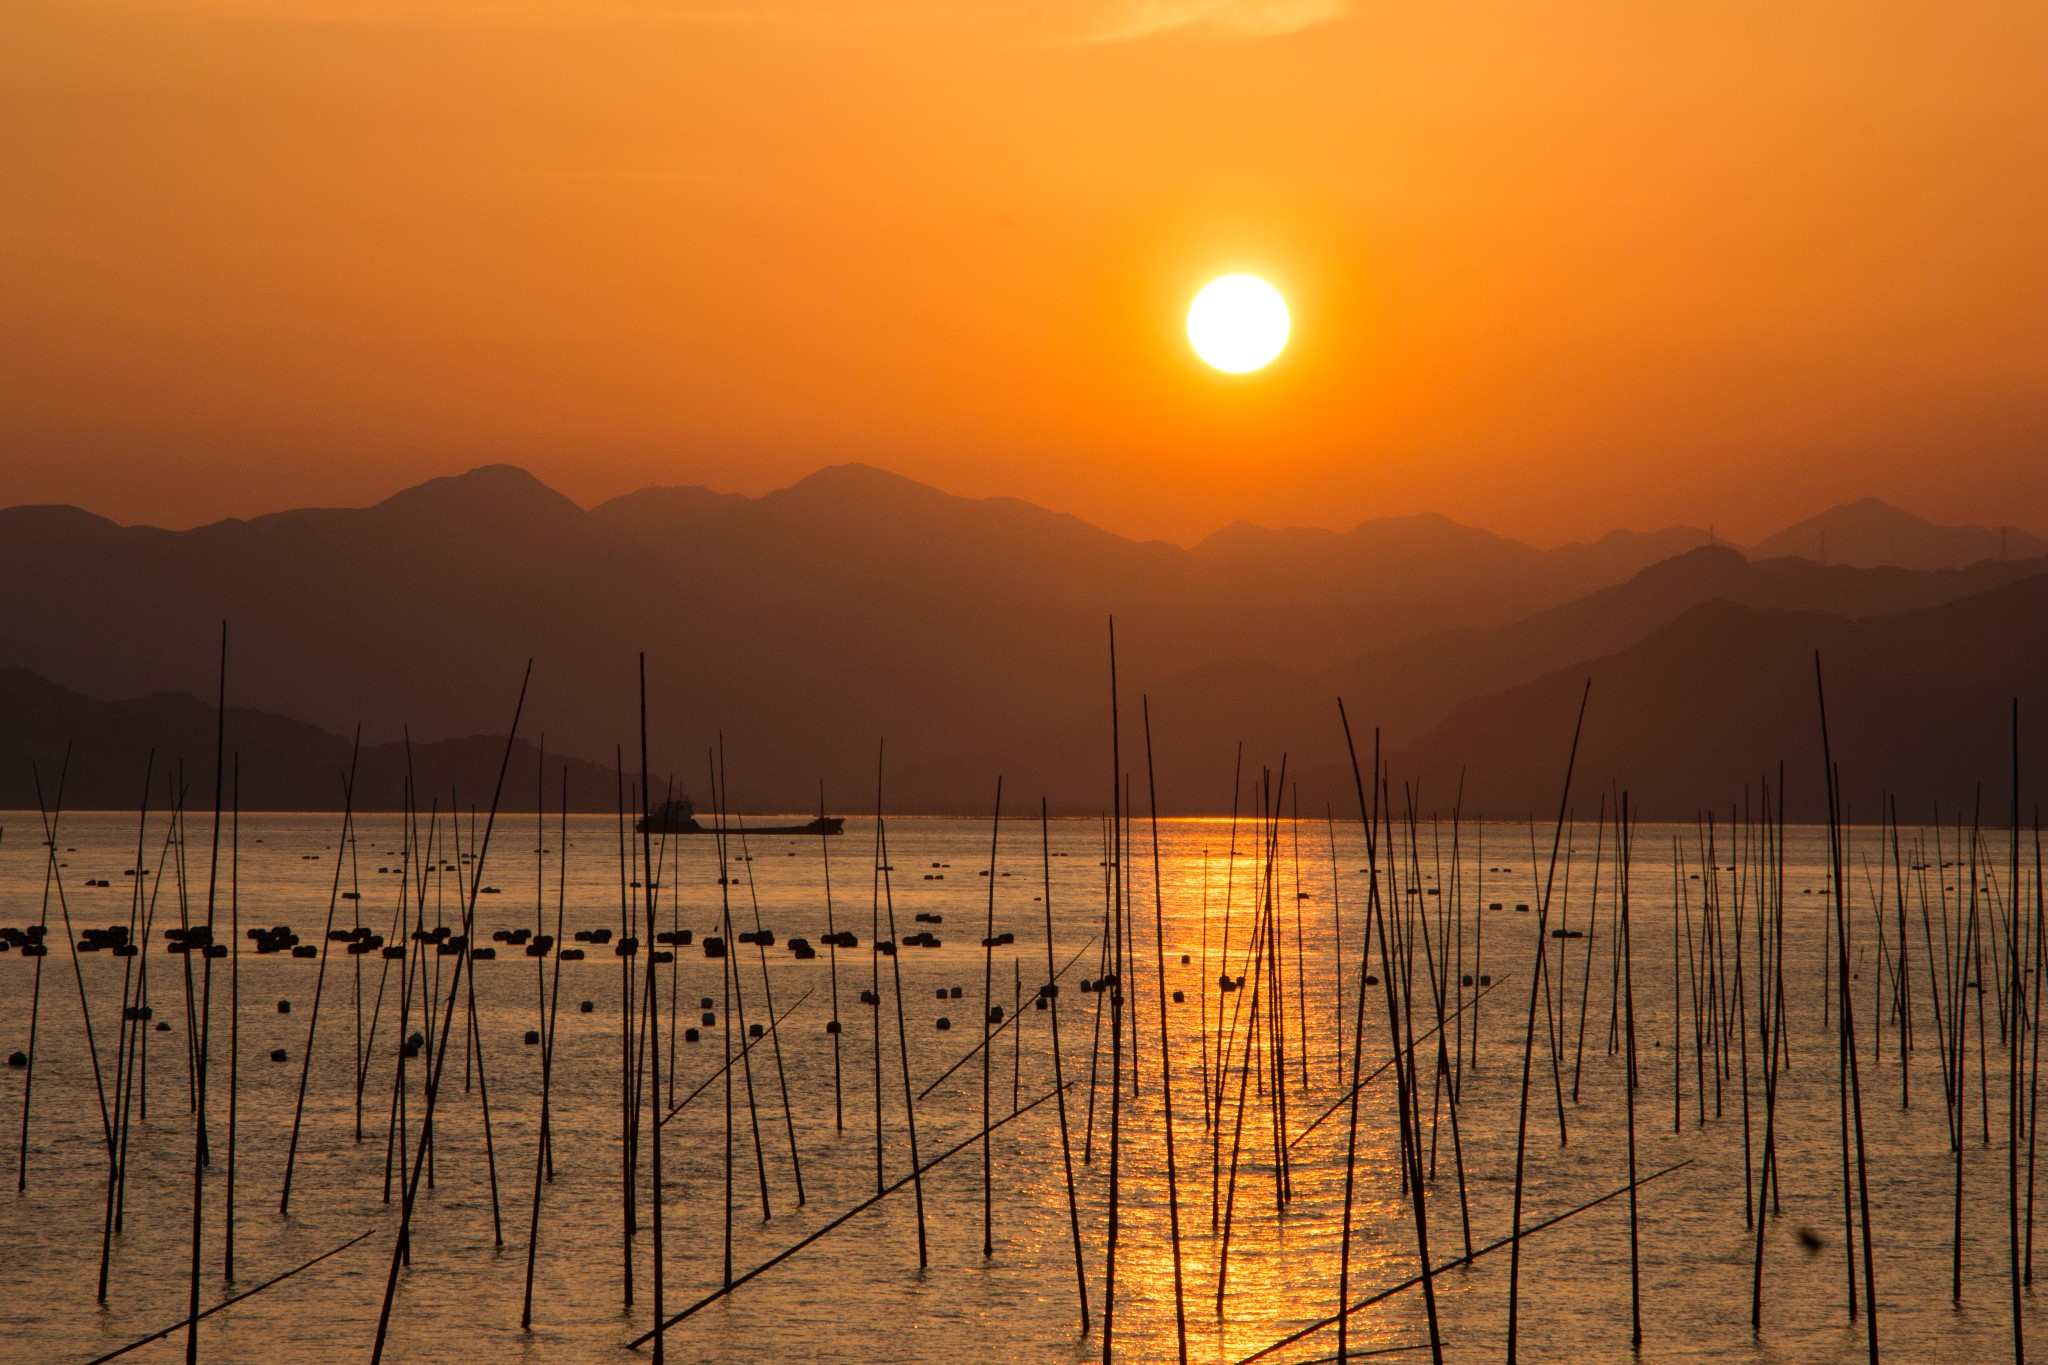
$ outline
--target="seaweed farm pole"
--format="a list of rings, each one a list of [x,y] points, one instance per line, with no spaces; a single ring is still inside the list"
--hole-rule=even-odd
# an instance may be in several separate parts
[[[1583,691],[1564,782],[1550,864],[1538,917],[1538,940],[1525,1042],[1513,1205],[1513,1231],[1516,1241],[1511,1245],[1506,1360],[1511,1365],[1516,1359],[1519,1295],[1519,1270],[1527,1122],[1529,1073],[1533,1046],[1535,1010],[1538,990],[1544,990],[1548,910],[1568,806],[1569,794],[1591,683],[1590,677]]]
[[[986,925],[982,945],[984,949],[984,983],[982,1017],[982,1152],[983,1254],[986,1259],[993,1255],[992,1214],[991,1056],[992,1000],[992,967],[995,938],[994,921],[996,872],[999,838],[1003,779],[998,774],[991,832]]]
[[[216,763],[205,941],[203,959],[202,1012],[196,1066],[196,1105],[194,1138],[190,1265],[186,1351],[187,1365],[197,1365],[203,1214],[204,1171],[209,1159],[206,1131],[207,1049],[210,1037],[210,1004],[212,948],[224,771],[225,677],[227,654],[227,621],[222,621],[220,667],[217,698]]]
[[[746,1026],[743,983],[741,979],[730,905],[730,886],[736,879],[729,874],[726,797],[721,758],[709,756],[710,776],[715,797],[717,840],[721,889],[721,923],[726,945],[727,1035],[735,1019],[743,1030]],[[772,1217],[758,1116],[758,1106],[752,1075],[750,1049],[743,1048],[739,1055],[746,1087],[750,1126],[755,1153],[757,1177],[764,1222]],[[719,742],[722,757],[722,733]],[[766,969],[763,952],[764,978]]]
[[[885,1178],[881,1047],[882,1019],[880,1004],[880,960],[883,944],[881,932],[881,884],[886,857],[883,836],[882,790],[885,741],[878,741],[876,797],[876,835],[872,862],[870,951],[871,983],[868,995],[872,1010],[872,1093],[874,1113],[876,1191],[881,1194]],[[895,946],[892,942],[889,948],[893,954]]]
[[[103,1232],[96,1301],[105,1305],[110,1271],[111,1241],[116,1215],[116,1198],[125,1164],[136,1041],[142,1030],[139,1007],[131,1002],[131,971],[124,969],[122,1027],[118,1038],[116,1068],[116,1145],[110,1150],[103,1220]],[[136,854],[129,870],[132,883],[130,917],[131,943],[137,942],[134,932],[139,925],[143,879],[134,872],[144,864],[149,789],[153,775],[153,748],[147,761],[138,821]],[[142,930],[136,954],[140,958],[147,950],[147,929]],[[232,1146],[229,1166],[232,1173]]]
[[[559,1015],[560,943],[565,921],[568,793],[568,767],[563,766],[557,914],[550,997],[542,1019],[541,1098],[540,1119],[521,1323],[522,1331],[531,1331],[533,1288],[537,1255],[544,1174],[547,1170],[551,1139],[551,1090],[552,1058]]]
[[[1087,1284],[1079,1222],[1077,1193],[1075,1188],[1059,1029],[1059,990],[1055,960],[1051,896],[1048,802],[1041,797],[1042,865],[1048,980],[1041,992],[1049,1011],[1056,1098],[1061,1132],[1062,1154],[1081,1319],[1081,1332],[1085,1336],[1090,1329]]]
[[[649,1053],[648,1088],[653,1121],[649,1126],[649,1160],[652,1238],[652,1293],[655,1324],[653,1361],[659,1365],[665,1360],[664,1307],[663,1297],[664,1263],[659,1082],[659,1021],[651,1015],[643,1028]],[[645,820],[641,821],[641,832],[646,931],[644,946],[647,967],[644,988],[650,1006],[658,1000],[658,981],[652,949],[656,932],[657,897],[650,857],[650,833]],[[645,651],[639,655],[639,707],[642,793],[650,792],[649,779]]]
[[[883,854],[881,879],[889,928],[889,955],[891,962],[898,1030],[900,1071],[903,1088],[918,1230],[919,1269],[927,1269],[929,1260],[920,1159],[918,1150],[914,1096],[911,1085],[901,978],[901,955],[898,946],[886,838],[879,810],[880,775],[878,771],[878,836]]]
[[[2019,702],[2017,697],[2012,698],[2012,782],[2009,835],[2009,902],[2011,910],[2007,935],[2012,1001],[2008,1031],[2008,1215],[2013,1344],[2015,1365],[2024,1365],[2022,1257],[2018,1155],[2021,1117],[2020,1094],[2021,1063],[2024,1052],[2019,1015],[2025,984],[2020,949],[2021,940],[2019,864]]]
[[[623,1307],[629,1314],[634,1305],[633,1236],[635,1232],[637,1175],[632,1121],[636,1111],[631,1089],[633,1061],[631,959],[618,952],[621,971],[620,1005],[621,1118],[620,1141],[622,1211],[621,1238]],[[628,932],[628,860],[625,789],[622,748],[615,745],[615,766],[621,926],[622,940]]]
[[[419,1186],[431,1148],[434,1112],[445,1066],[448,1034],[453,1028],[454,1015],[468,953],[457,954],[440,1033],[435,1043],[435,1055],[427,1069],[421,1135],[412,1155],[412,1169],[406,1180],[399,1225],[388,1270],[373,1347],[371,1365],[381,1362],[401,1266],[408,1256],[410,1224],[417,1202]],[[465,940],[473,927],[476,904],[489,845],[533,667],[528,660],[505,747],[484,834],[473,859],[472,873],[463,904],[463,924]],[[431,1001],[426,1010],[431,1017]]]
[[[825,807],[824,786],[821,778],[819,807],[821,848],[827,921],[826,941],[829,951],[828,963],[831,993],[830,1034],[833,1052],[835,1132],[844,1132],[841,1051],[841,1027],[837,967],[838,935],[835,922],[829,857],[830,839],[824,832]]]
[[[772,982],[765,950],[757,894],[752,869],[752,857],[747,843],[744,823],[743,819],[737,823],[742,859],[746,863],[749,894],[756,930],[755,944],[762,972],[764,1001],[769,1021],[773,1022],[776,1016]],[[798,1207],[803,1207],[807,1202],[788,1091],[779,1031],[770,1036],[785,1121]],[[721,793],[726,790],[722,731],[719,737],[719,782]],[[744,1002],[741,998],[741,1018],[744,1023]],[[751,1107],[753,1091],[750,1083],[749,1091]],[[734,967],[735,979],[739,970],[736,962]]]
[[[1361,811],[1365,827],[1369,872],[1367,933],[1361,948],[1358,989],[1353,1030],[1343,1209],[1340,1237],[1336,1360],[1341,1364],[1348,1356],[1349,1285],[1355,1192],[1358,1119],[1361,1084],[1359,1078],[1364,1029],[1364,1009],[1370,961],[1372,910],[1377,903],[1377,872],[1376,839],[1378,813]],[[1374,772],[1380,767],[1379,738],[1375,730]],[[1334,835],[1332,831],[1333,883],[1335,874]],[[1379,789],[1376,781],[1374,791],[1376,799]]]
[[[1630,904],[1630,881],[1632,832],[1627,793],[1620,793],[1618,808],[1617,849],[1621,963],[1624,996],[1625,1078],[1630,1196],[1631,1315],[1633,1348],[1640,1351],[1642,1334],[1638,1199],[1636,1195],[1637,1165],[1635,1094],[1637,1087],[1633,1003]]]
[[[1221,1115],[1227,1083],[1230,1033],[1224,1027],[1226,997],[1235,992],[1224,988],[1224,982],[1229,979],[1229,953],[1237,827],[1242,778],[1243,743],[1239,740],[1234,768],[1229,845],[1226,861],[1223,931],[1219,953],[1220,966],[1217,982],[1216,1045],[1213,1078],[1205,1074],[1205,1107],[1211,1115],[1211,1235],[1216,1232],[1221,1201]],[[1207,963],[1205,958],[1204,972],[1206,990]]]
[[[1156,784],[1149,716],[1149,698],[1141,702],[1145,736],[1148,789],[1150,797],[1157,984],[1159,997],[1161,1089],[1168,1184],[1168,1200],[1174,1279],[1175,1313],[1179,1362],[1186,1365],[1188,1361],[1184,1281],[1176,1159],[1174,1141],[1168,999],[1163,921],[1163,894],[1161,883]]]
[[[229,1095],[224,1213],[224,1279],[234,1284],[235,1199],[237,1156],[239,1045],[239,965],[241,937],[239,922],[239,755],[237,751],[232,766],[232,815],[230,851],[230,1012]]]
[[[279,1205],[279,1216],[287,1218],[298,1143],[324,990],[324,980],[342,869],[342,858],[337,856],[330,891],[330,900],[320,946],[320,955],[314,994],[303,1052],[301,1078],[298,1086]],[[352,826],[353,793],[360,750],[360,730],[358,726],[348,777],[344,784],[344,807],[341,830],[341,845],[346,847]]]
[[[1839,776],[1833,765],[1829,748],[1819,651],[1815,651],[1816,683],[1828,784],[1831,872],[1838,953],[1837,973],[1842,1054],[1846,1062],[1846,1082],[1853,1111],[1867,1340],[1871,1365],[1878,1365],[1879,1349],[1865,1136],[1862,1114],[1856,1040],[1844,886],[1845,857],[1842,845]],[[2012,1187],[2014,1326],[2016,1351],[2020,1343],[2016,1174]],[[2013,1069],[2013,1099],[2017,1099],[2017,1067]],[[2008,1158],[2016,1151],[2016,1129]],[[2017,1107],[2015,1102],[2011,1118],[2016,1121]]]
[[[2027,1129],[2028,1138],[2026,1222],[2023,1279],[2026,1284],[2032,1284],[2035,1169],[2040,1061],[2040,1036],[2042,981],[2044,962],[2043,930],[2048,927],[2044,922],[2043,877],[2038,808],[2033,823],[2035,874],[2036,885],[2033,954],[2034,990],[2031,1026],[2031,1047]]]
[[[57,821],[63,820],[63,784],[72,772],[72,745],[63,745],[63,767],[57,768],[57,814],[43,829],[43,839],[49,856],[43,865],[43,918],[39,923],[42,933],[35,942],[35,980],[29,996],[29,1067],[20,1086],[20,1160],[14,1174],[14,1194],[29,1190],[29,1104],[35,1095],[35,1040],[43,1009],[43,958],[49,955],[49,945],[42,940],[49,935],[49,887],[57,875]],[[43,780],[37,777],[35,797],[39,805],[43,799]],[[35,763],[30,763],[28,771],[35,775]],[[114,1145],[109,1142],[109,1155]]]
[[[1109,974],[1112,1045],[1110,1136],[1110,1160],[1103,1311],[1102,1363],[1111,1365],[1112,1358],[1117,1256],[1120,1227],[1120,1181],[1123,1038],[1123,860],[1123,804],[1115,658],[1114,617],[1108,623],[1112,753],[1111,868],[1112,879],[1111,918],[1112,967]]]

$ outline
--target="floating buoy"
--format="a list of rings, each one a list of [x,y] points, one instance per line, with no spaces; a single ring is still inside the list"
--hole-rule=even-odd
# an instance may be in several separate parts
[[[941,1016],[936,1019],[936,1029],[943,1031],[949,1030],[951,1026],[949,1018]]]
[[[594,1002],[586,999],[580,1002],[579,1007],[579,1012],[587,1014],[594,1011]]]
[[[1049,1002],[1042,996],[1035,1000],[1035,1009],[1042,1011],[1049,1009]]]
[[[1469,974],[1464,974],[1461,979],[1461,984],[1468,987],[1474,984],[1473,976]]]
[[[1176,1003],[1184,1003],[1185,999],[1184,991],[1180,990],[1176,990],[1172,992],[1172,1000]]]
[[[716,1022],[716,1017],[714,1012],[710,1011],[706,1011],[701,1014],[700,1021],[703,1026],[715,1026]]]
[[[990,1007],[988,1013],[990,1024],[1002,1024],[1004,1017],[1004,1012],[1002,1007],[998,1005]]]
[[[541,1040],[540,1033],[536,1030],[526,1030],[523,1036],[523,1041],[525,1045],[531,1046],[538,1045]]]
[[[826,1026],[826,1033],[835,1035],[841,1033],[841,1022],[835,1019],[828,1022]]]
[[[161,1021],[155,1025],[156,1031],[163,1032],[171,1031],[170,1023]]]
[[[288,1056],[286,1049],[282,1048],[275,1048],[270,1051],[269,1056],[271,1061],[277,1063],[281,1063],[286,1061]]]
[[[1490,986],[1491,982],[1490,974],[1482,974],[1480,977],[1480,986]]]
[[[289,1014],[291,1011],[291,1003],[289,999],[279,999],[276,1004],[277,1013],[281,1014]]]
[[[963,988],[959,986],[955,986],[950,989],[950,998],[957,999],[963,998]]]
[[[25,1068],[28,1064],[28,1058],[25,1052],[17,1050],[11,1053],[8,1058],[8,1065],[13,1068]]]
[[[714,1008],[714,1000],[710,997],[700,997],[699,1009],[704,1010],[709,1010]]]
[[[935,995],[937,999],[942,1000],[949,998],[949,994],[947,988],[941,987],[936,990]]]
[[[1191,961],[1191,956],[1185,953],[1181,955],[1180,960],[1182,965],[1190,965]]]
[[[687,1028],[684,1033],[685,1042],[694,1044],[700,1041],[700,1034],[698,1028]]]
[[[757,1022],[749,1025],[749,1036],[755,1038],[763,1037],[764,1029],[762,1024]]]
[[[860,1003],[873,1006],[880,1004],[877,994],[871,990],[863,989],[860,993]]]
[[[1379,984],[1379,979],[1376,975],[1368,974],[1365,979],[1367,985],[1375,985]]]

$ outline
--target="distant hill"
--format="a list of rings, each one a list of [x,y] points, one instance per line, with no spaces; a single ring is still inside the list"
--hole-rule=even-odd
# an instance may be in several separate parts
[[[1825,812],[1814,654],[1818,649],[1826,679],[1830,740],[1853,815],[1874,820],[1886,792],[1896,797],[1907,820],[1971,812],[1981,784],[1987,821],[2003,822],[2010,792],[2012,698],[2020,701],[2025,810],[2048,791],[2048,572],[1923,610],[1854,620],[1827,613],[1763,609],[1717,600],[1697,606],[1616,653],[1554,670],[1531,682],[1462,703],[1436,730],[1395,755],[1395,771],[1416,774],[1440,796],[1463,775],[1468,808],[1500,814],[1554,816],[1580,690],[1589,677],[1593,686],[1575,786],[1581,816],[1595,810],[1600,794],[1625,785],[1646,816],[1688,818],[1706,798],[1733,803],[1784,762],[1793,816],[1816,819]]]
[[[1140,755],[1137,698],[1150,695],[1164,807],[1229,809],[1229,770],[1242,739],[1251,773],[1286,754],[1297,774],[1331,757],[1337,694],[1396,747],[1416,743],[1474,701],[1629,648],[1710,600],[1851,619],[1940,606],[2040,571],[2043,561],[1979,561],[1964,569],[1865,568],[1743,555],[1686,526],[1543,550],[1433,516],[1376,519],[1344,532],[1231,525],[1193,548],[1130,539],[1017,499],[964,499],[866,465],[838,465],[759,498],[688,488],[646,488],[585,511],[518,468],[493,465],[403,491],[371,507],[297,510],[178,532],[122,526],[66,506],[0,509],[0,653],[73,697],[0,714],[0,764],[61,751],[60,735],[77,735],[76,780],[133,784],[147,734],[198,736],[161,694],[212,695],[220,620],[230,621],[229,698],[250,713],[249,776],[275,748],[277,801],[320,804],[336,745],[360,723],[371,746],[389,745],[409,726],[417,746],[500,732],[529,657],[535,676],[522,734],[591,762],[592,806],[609,810],[612,754],[638,749],[638,656],[647,655],[650,741],[658,780],[701,795],[710,752],[722,743],[741,804],[798,809],[859,807],[872,801],[878,743],[888,742],[886,798],[894,809],[982,809],[1002,771],[1012,792],[1045,793],[1072,809],[1099,809],[1108,783],[1108,618],[1116,619],[1128,764]],[[146,721],[91,709],[85,698],[140,698],[156,709]],[[396,793],[382,775],[365,790]]]
[[[0,666],[0,809],[35,810],[39,801],[54,806],[62,777],[64,809],[134,809],[142,798],[144,777],[151,772],[149,805],[166,809],[182,795],[189,808],[210,810],[214,799],[215,707],[188,695],[169,692],[111,702],[86,698],[19,668]],[[238,760],[243,809],[340,810],[351,763],[351,740],[284,717],[232,706],[227,714],[227,739]],[[391,809],[401,806],[409,767],[423,812],[430,805],[488,808],[503,759],[503,735],[416,742],[367,744],[355,760],[358,809]],[[551,808],[559,802],[564,762],[569,768],[572,803],[580,808],[615,809],[616,778],[611,770],[552,754],[546,758],[546,798]],[[514,749],[502,808],[533,810],[540,757],[533,743],[522,740]]]
[[[1820,513],[1764,540],[1750,550],[1752,557],[1794,556],[1823,563],[1870,567],[1887,566],[1917,569],[1961,568],[1986,560],[2033,558],[2048,554],[2048,542],[2017,528],[1990,528],[1973,525],[1937,525],[1871,497]]]

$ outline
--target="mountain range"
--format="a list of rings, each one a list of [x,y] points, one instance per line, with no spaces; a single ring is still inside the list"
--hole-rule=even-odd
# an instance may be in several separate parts
[[[1519,815],[1554,805],[1579,687],[1595,678],[1580,791],[1625,783],[1652,815],[1725,804],[1781,758],[1819,779],[1811,680],[1787,662],[1823,649],[1838,759],[1859,796],[1873,784],[1952,805],[2005,771],[2009,699],[2039,692],[2048,543],[2014,529],[1938,526],[1870,499],[1831,510],[1743,552],[1691,527],[1622,533],[1546,551],[1431,515],[1371,520],[1345,532],[1232,524],[1191,548],[1133,540],[1016,499],[962,499],[867,466],[843,464],[758,498],[694,488],[648,488],[586,510],[509,465],[431,481],[366,508],[302,509],[182,531],[119,525],[69,506],[0,509],[0,806],[33,805],[30,762],[47,785],[71,744],[70,804],[133,805],[147,751],[211,782],[211,704],[226,619],[231,732],[252,809],[336,806],[355,728],[364,730],[358,804],[388,807],[397,801],[407,735],[420,790],[486,800],[523,668],[535,664],[521,735],[572,762],[572,802],[612,810],[615,756],[637,773],[639,654],[645,653],[657,787],[704,793],[711,754],[723,744],[735,807],[810,810],[871,807],[879,743],[886,742],[884,802],[897,811],[985,809],[1001,772],[1008,791],[1092,812],[1109,783],[1109,619],[1115,620],[1124,766],[1143,773],[1144,698],[1157,748],[1162,810],[1228,811],[1238,742],[1249,773],[1286,755],[1309,808],[1352,806],[1333,700],[1342,694],[1356,725],[1381,728],[1394,764],[1447,806],[1463,772],[1469,809]],[[514,801],[530,804],[534,752],[515,759]]]

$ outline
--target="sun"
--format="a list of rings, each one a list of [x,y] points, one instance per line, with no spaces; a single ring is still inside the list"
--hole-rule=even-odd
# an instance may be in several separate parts
[[[1270,283],[1249,274],[1228,274],[1209,283],[1197,294],[1187,314],[1187,331],[1191,345],[1200,358],[1215,369],[1236,375],[1263,369],[1283,351],[1290,334],[1290,315],[1284,298]]]

